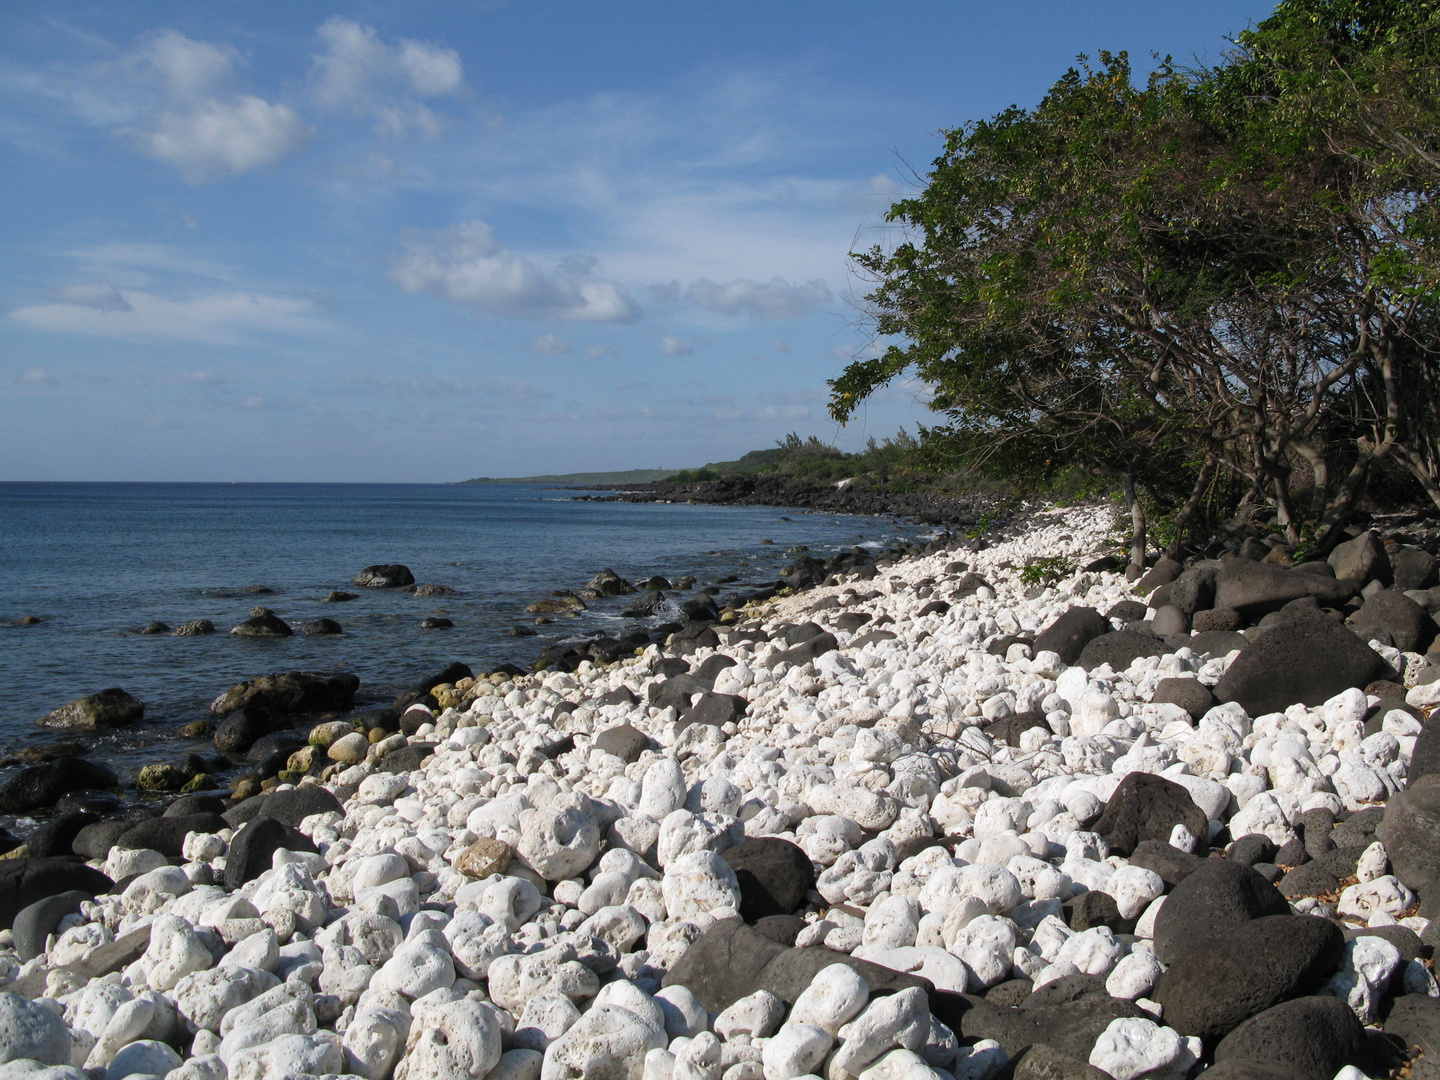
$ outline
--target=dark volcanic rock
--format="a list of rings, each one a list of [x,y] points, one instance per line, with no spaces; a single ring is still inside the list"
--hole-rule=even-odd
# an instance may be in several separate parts
[[[94,899],[94,894],[84,890],[76,890],[53,895],[29,905],[15,915],[12,926],[17,951],[22,962],[26,962],[44,953],[47,938],[56,928],[60,920],[71,914],[78,914],[82,903]]]
[[[1400,547],[1389,553],[1394,576],[1394,588],[1401,592],[1429,589],[1437,583],[1437,558],[1424,549],[1415,547]]]
[[[133,827],[134,823],[124,819],[99,822],[82,828],[72,842],[71,852],[84,858],[102,860],[106,858],[120,836]]]
[[[659,682],[652,683],[647,690],[648,705],[658,709],[673,707],[682,712],[688,709],[693,695],[709,693],[712,689],[714,682],[703,680],[692,674],[677,674]]]
[[[415,584],[415,579],[409,568],[400,564],[376,564],[363,568],[353,580],[354,584],[369,588],[396,588]]]
[[[1324,606],[1338,606],[1358,594],[1359,588],[1355,583],[1295,571],[1281,566],[1238,559],[1223,561],[1218,573],[1214,607],[1219,608],[1232,608],[1251,619],[1279,610],[1291,601],[1305,597],[1313,597]]]
[[[1175,704],[1186,710],[1192,718],[1198,720],[1216,704],[1215,699],[1209,688],[1196,679],[1173,677],[1162,679],[1157,686],[1151,698],[1152,703]]]
[[[1340,880],[1320,863],[1312,861],[1288,871],[1277,884],[1279,891],[1288,899],[1296,899],[1308,896],[1317,896],[1338,891],[1340,887]]]
[[[963,1016],[958,1034],[965,1040],[988,1038],[1000,1042],[1012,1057],[1026,1046],[1044,1043],[1073,1058],[1086,1061],[1096,1041],[1114,1019],[1145,1016],[1132,1002],[1097,994],[1056,1005],[1017,1009],[999,1007],[981,998],[964,995],[971,1007]]]
[[[72,845],[81,830],[88,826],[99,822],[99,816],[86,811],[70,811],[56,815],[25,835],[25,846],[29,857],[68,856],[73,854]]]
[[[728,919],[716,923],[691,945],[665,976],[664,985],[684,985],[696,994],[709,1011],[722,1011],[736,1000],[754,992],[759,986],[760,973],[770,961],[787,950],[769,938],[757,932],[738,919]]]
[[[835,650],[839,647],[837,639],[830,633],[824,632],[779,653],[772,660],[772,665],[782,660],[796,667],[801,666],[814,660],[824,654]]]
[[[1223,657],[1234,651],[1245,649],[1250,643],[1249,639],[1242,634],[1231,630],[1214,629],[1195,632],[1186,644],[1198,655],[1207,655],[1213,657]]]
[[[1049,651],[1057,653],[1067,665],[1074,665],[1090,640],[1111,633],[1110,623],[1094,609],[1087,607],[1072,607],[1057,618],[1036,637],[1033,652]]]
[[[808,891],[814,888],[816,879],[811,860],[797,845],[775,837],[749,838],[720,854],[736,873],[741,892],[740,916],[748,923],[773,915],[787,915],[799,907]]]
[[[1330,1080],[1345,1064],[1360,1063],[1367,1053],[1365,1032],[1355,1014],[1343,1000],[1332,997],[1306,997],[1280,1004],[1252,1018],[1231,1032],[1215,1049],[1216,1065],[1232,1060],[1274,1063],[1293,1067],[1309,1080]]]
[[[1289,905],[1279,891],[1252,869],[1228,860],[1214,859],[1190,874],[1169,894],[1156,919],[1154,945],[1156,955],[1164,964],[1173,964],[1186,954],[1199,940],[1262,917],[1289,914]]]
[[[1141,621],[1146,617],[1148,609],[1144,603],[1132,600],[1119,601],[1105,613],[1105,619],[1118,619],[1125,623]]]
[[[754,921],[753,928],[760,934],[787,948],[792,947],[799,934],[807,925],[801,918],[791,915],[770,915]]]
[[[1009,1080],[1111,1080],[1109,1074],[1088,1064],[1087,1060],[1066,1055],[1048,1045],[1041,1043],[1026,1047],[1012,1057],[1001,1074],[1008,1074]],[[1231,1080],[1241,1080],[1237,1077]]]
[[[0,859],[0,930],[11,928],[16,913],[32,904],[52,896],[71,891],[87,892],[92,897],[110,889],[113,883],[107,876],[72,857]]]
[[[1440,874],[1440,783],[1433,782],[1410,788],[1391,797],[1384,811],[1384,816],[1375,836],[1383,843],[1391,865],[1391,872],[1408,887],[1422,894],[1429,893]],[[1425,731],[1439,725],[1432,723]]]
[[[38,719],[36,723],[45,727],[76,730],[100,730],[124,727],[142,719],[145,705],[118,686],[76,699]]]
[[[193,636],[202,636],[215,633],[216,629],[213,623],[207,619],[200,619],[186,622],[180,625],[172,632],[172,636],[186,637]]]
[[[244,637],[285,638],[293,635],[293,629],[275,614],[263,614],[249,618],[231,628],[230,634]]]
[[[744,717],[748,703],[746,699],[732,695],[713,693],[705,693],[686,711],[682,714],[677,722],[681,730],[694,724],[705,724],[718,727],[728,723],[737,722]]]
[[[1217,1040],[1248,1019],[1281,1002],[1313,990],[1337,968],[1344,950],[1344,936],[1335,924],[1315,916],[1276,915],[1257,919],[1193,941],[1192,947],[1165,972],[1153,995],[1164,1008],[1165,1023],[1182,1034]]]
[[[1173,649],[1163,640],[1150,634],[1129,630],[1122,630],[1097,636],[1088,642],[1075,662],[1079,666],[1089,670],[1108,663],[1115,672],[1125,671],[1136,659],[1143,657],[1161,656]]]
[[[114,772],[106,766],[79,757],[66,757],[22,769],[0,785],[0,813],[19,814],[52,806],[67,792],[96,788],[110,788],[119,782]]]
[[[1243,616],[1232,608],[1213,608],[1195,612],[1192,618],[1192,631],[1196,634],[1219,632],[1235,632],[1243,628],[1245,624]]]
[[[1206,864],[1208,859],[1182,851],[1161,840],[1145,840],[1138,843],[1129,856],[1129,864],[1153,871],[1169,886],[1175,885]]]
[[[758,977],[758,988],[767,990],[788,1004],[793,1004],[796,999],[811,983],[818,972],[835,963],[846,964],[865,978],[873,995],[882,995],[914,987],[921,988],[931,995],[933,1007],[936,996],[929,981],[915,975],[897,971],[823,947],[788,948],[769,960]]]
[[[264,804],[265,815],[292,827],[298,827],[303,819],[312,815],[333,812],[343,813],[344,809],[337,797],[329,791],[317,785],[306,785],[289,790],[276,792],[267,797]]]
[[[1091,830],[1104,836],[1113,853],[1128,854],[1143,840],[1168,841],[1176,824],[1184,825],[1194,837],[1205,837],[1207,824],[1205,814],[1194,802],[1185,788],[1157,774],[1131,772],[1123,779],[1109,800],[1101,817],[1091,826]]]
[[[358,598],[358,594],[356,594],[341,590],[331,590],[322,600],[322,602],[329,603],[347,602]]]
[[[282,847],[295,851],[316,851],[314,844],[297,830],[263,814],[250,821],[235,833],[227,850],[225,874],[225,887],[229,890],[236,889],[271,868],[274,851]]]
[[[1238,865],[1251,866],[1255,864],[1272,862],[1277,850],[1276,846],[1266,835],[1256,833],[1243,836],[1235,840],[1227,853],[1227,858]]]
[[[1294,703],[1316,706],[1348,688],[1366,686],[1384,667],[1384,661],[1371,648],[1330,618],[1321,614],[1303,614],[1265,629],[1239,655],[1213,690],[1218,701],[1240,703],[1252,717],[1283,710]]]
[[[386,754],[377,764],[378,771],[394,773],[407,773],[418,769],[424,761],[434,753],[434,747],[430,745],[416,744],[395,749]]]
[[[1440,1056],[1440,1000],[1424,994],[1406,994],[1394,998],[1382,1023],[1386,1033],[1401,1038],[1407,1047],[1417,1047],[1427,1055]]]
[[[1197,566],[1187,570],[1178,577],[1170,588],[1169,602],[1180,609],[1186,616],[1194,616],[1197,612],[1213,608],[1219,571],[1218,566]]]
[[[172,858],[181,857],[184,838],[191,832],[213,833],[228,827],[224,817],[215,813],[201,813],[183,816],[153,818],[134,825],[116,839],[116,846],[125,849],[151,849]]]
[[[1089,890],[1078,895],[1064,905],[1068,925],[1073,931],[1080,932],[1096,926],[1106,926],[1116,933],[1127,933],[1133,931],[1136,920],[1123,918],[1114,899],[1109,894],[1093,890]]]
[[[286,715],[273,713],[259,707],[248,707],[239,710],[229,715],[217,725],[213,737],[215,747],[225,753],[245,753],[257,742],[267,736],[290,727],[290,719]]]
[[[1347,624],[1358,629],[1370,627],[1380,628],[1388,633],[1395,647],[1407,652],[1424,652],[1435,638],[1435,624],[1428,612],[1413,600],[1396,590],[1386,589],[1377,592],[1368,597],[1359,611],[1347,619]]]
[[[322,618],[302,624],[302,632],[307,636],[330,636],[343,634],[343,628],[337,621],[327,618]]]
[[[1309,1080],[1307,1074],[1287,1064],[1236,1059],[1230,1059],[1210,1066],[1204,1073],[1208,1080]]]
[[[216,716],[226,716],[242,708],[254,707],[281,714],[342,711],[350,708],[360,684],[359,677],[349,673],[308,673],[295,671],[265,676],[237,684],[216,698],[209,708]]]
[[[163,812],[162,817],[181,817],[203,813],[223,814],[226,808],[225,800],[219,795],[204,793],[196,793],[181,796],[173,801]]]
[[[604,752],[615,755],[628,763],[633,763],[650,744],[648,737],[632,725],[626,723],[600,731],[595,737],[593,745]]]

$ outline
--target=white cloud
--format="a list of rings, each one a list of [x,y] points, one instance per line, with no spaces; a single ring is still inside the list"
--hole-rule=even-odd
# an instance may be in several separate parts
[[[113,338],[163,339],[220,345],[238,344],[250,340],[254,333],[315,333],[327,327],[315,314],[315,305],[309,300],[241,292],[219,293],[182,300],[174,300],[141,290],[113,290],[121,303],[95,304],[95,286],[79,286],[80,293],[60,289],[58,301],[17,308],[10,313],[12,319],[35,330]]]
[[[312,70],[316,96],[323,105],[334,110],[372,116],[378,132],[398,136],[412,129],[428,135],[437,134],[441,121],[421,100],[455,95],[463,89],[463,68],[458,52],[434,44],[403,38],[391,46],[381,40],[374,28],[336,15],[322,24],[317,32],[326,50],[314,56]]]
[[[238,54],[230,47],[191,39],[172,29],[164,29],[146,36],[140,45],[125,57],[125,64],[139,75],[157,78],[172,99],[192,99],[213,93],[229,81],[239,60]]]
[[[817,306],[831,299],[832,294],[822,280],[817,279],[801,284],[792,285],[779,276],[766,283],[741,278],[723,286],[704,277],[696,281],[686,290],[689,299],[706,310],[732,315],[744,313],[761,320],[794,319],[807,315]]]
[[[546,317],[601,322],[630,322],[640,314],[625,288],[618,283],[575,272],[575,266],[545,273],[523,256],[512,253],[498,243],[489,224],[471,220],[437,236],[432,241],[411,243],[392,265],[391,279],[408,293],[430,292],[453,302],[495,315],[536,318]]]
[[[140,143],[148,153],[177,167],[188,182],[199,183],[226,174],[237,174],[272,164],[303,146],[311,136],[311,128],[287,105],[269,103],[253,95],[241,95],[231,100],[204,99],[188,110],[162,112],[151,129],[140,134]]]
[[[532,340],[530,347],[532,351],[544,355],[559,355],[568,353],[572,351],[571,344],[553,334],[547,333]]]
[[[604,356],[613,354],[615,350],[603,344],[591,344],[585,348],[586,355],[592,358],[598,358]]]
[[[668,358],[677,358],[695,353],[694,347],[688,343],[674,336],[663,336],[659,342],[662,353]]]
[[[132,307],[117,290],[107,282],[90,284],[72,284],[59,287],[55,292],[55,298],[60,303],[89,308],[99,311],[129,311]]]

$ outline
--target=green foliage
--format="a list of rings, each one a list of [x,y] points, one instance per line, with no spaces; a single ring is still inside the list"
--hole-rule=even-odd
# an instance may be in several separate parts
[[[1268,498],[1291,538],[1320,521],[1331,538],[1386,459],[1398,460],[1440,505],[1440,158],[1440,0],[1283,0],[1220,66],[1186,71],[1164,61],[1144,83],[1134,81],[1126,55],[1106,53],[1065,73],[1033,110],[1013,108],[949,131],[923,191],[890,208],[898,242],[853,255],[875,286],[869,297],[872,329],[894,343],[881,356],[852,363],[831,382],[831,415],[847,421],[863,401],[903,373],[924,381],[945,424],[922,432],[910,459],[930,469],[998,477],[1018,492],[1040,491],[1075,473],[1124,483],[1167,540],[1180,538],[1195,520],[1232,513],[1241,498]],[[1310,477],[1309,505],[1296,503],[1291,474]]]
[[[1030,587],[1051,585],[1069,575],[1074,570],[1069,561],[1061,556],[1037,558],[1029,562],[1021,572],[1020,579],[1022,584]]]

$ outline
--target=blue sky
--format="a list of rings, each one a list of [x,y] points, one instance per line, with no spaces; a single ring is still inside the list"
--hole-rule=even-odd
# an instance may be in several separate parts
[[[680,4],[651,2],[161,3],[7,3],[0,22],[0,479],[436,481],[563,471],[687,466],[734,457],[798,430],[853,447],[930,417],[918,386],[893,386],[843,430],[825,417],[826,379],[871,347],[848,252],[886,239],[883,209],[915,185],[939,149],[939,130],[1038,99],[1080,53],[1127,49],[1143,69],[1152,53],[1216,60],[1230,35],[1269,13],[1267,3],[1067,0]]]

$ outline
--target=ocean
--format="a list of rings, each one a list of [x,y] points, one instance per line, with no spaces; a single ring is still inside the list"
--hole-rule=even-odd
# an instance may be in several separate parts
[[[523,608],[556,588],[580,589],[600,570],[609,567],[627,579],[694,574],[702,587],[725,575],[739,575],[722,593],[767,583],[794,558],[785,549],[803,544],[815,555],[917,535],[922,530],[884,519],[771,508],[577,501],[568,490],[505,485],[0,483],[0,546],[7,568],[0,576],[0,757],[76,736],[35,726],[36,718],[81,695],[118,685],[146,703],[145,718],[130,729],[78,737],[126,776],[143,764],[214,751],[207,741],[178,739],[180,726],[208,716],[208,702],[237,681],[285,670],[350,670],[362,679],[359,703],[385,702],[422,676],[458,659],[479,671],[507,661],[524,666],[549,644],[599,629],[622,634],[638,621],[619,617],[627,598],[593,602],[583,617],[540,627],[541,637],[510,637],[510,626],[535,622]],[[357,571],[374,563],[404,563],[420,582],[450,586],[455,594],[429,598],[351,585]],[[269,607],[298,631],[287,639],[242,638],[227,633],[258,604]],[[173,625],[210,618],[218,633],[199,637],[143,636],[133,631],[155,619]],[[322,616],[340,621],[345,633],[334,637],[304,637],[298,627]],[[421,630],[420,621],[433,614],[454,620],[453,630]],[[321,602],[332,588],[361,594],[349,603]],[[260,596],[244,591],[254,583],[274,591]],[[38,625],[15,625],[27,615],[40,618]]]

